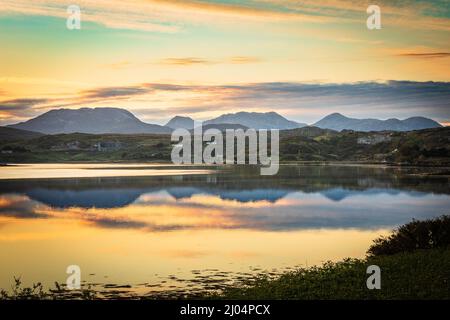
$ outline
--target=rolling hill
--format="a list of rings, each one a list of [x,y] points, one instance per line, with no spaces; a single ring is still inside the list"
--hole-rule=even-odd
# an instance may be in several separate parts
[[[19,140],[23,139],[24,140],[36,138],[42,136],[43,134],[41,133],[30,131],[18,129],[7,127],[0,127],[0,141],[8,141]]]

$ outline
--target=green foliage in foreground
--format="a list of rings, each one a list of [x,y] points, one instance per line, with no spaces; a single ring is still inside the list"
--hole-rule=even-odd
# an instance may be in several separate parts
[[[34,284],[30,287],[24,287],[21,278],[14,277],[14,283],[11,287],[11,292],[4,290],[0,290],[0,300],[71,300],[92,300],[96,298],[96,292],[89,287],[78,290],[67,290],[64,285],[55,282],[55,288],[48,291],[44,290],[43,285],[39,282]]]
[[[409,252],[419,249],[429,249],[450,247],[450,216],[448,215],[437,218],[421,221],[414,220],[406,225],[401,226],[397,229],[388,237],[381,237],[375,240],[373,245],[369,248],[367,253],[372,256],[396,254],[396,253]]]
[[[438,218],[419,221],[415,220],[398,228],[389,236],[375,239],[373,245],[367,250],[367,259],[347,259],[338,263],[328,262],[319,267],[305,268],[286,273],[275,279],[271,279],[263,275],[240,287],[227,289],[219,298],[234,299],[450,299],[450,216],[446,215]],[[369,265],[378,265],[381,269],[382,290],[371,290],[367,289],[366,281],[369,276],[366,272]]]
[[[302,300],[315,299],[444,299],[450,299],[450,249],[429,249],[427,250],[420,250],[410,253],[401,253],[393,255],[371,257],[365,260],[349,259],[337,263],[329,262],[319,267],[308,268],[286,273],[276,279],[270,279],[264,276],[257,278],[251,283],[241,287],[227,289],[223,294],[212,298],[229,299],[298,299]],[[365,282],[369,276],[366,272],[368,265],[378,265],[381,269],[381,290],[368,290]]]

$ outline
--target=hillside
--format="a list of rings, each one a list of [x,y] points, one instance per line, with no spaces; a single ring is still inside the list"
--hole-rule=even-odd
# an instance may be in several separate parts
[[[286,131],[281,134],[280,150],[281,160],[289,161],[363,161],[385,163],[417,164],[426,165],[450,165],[450,131],[449,127],[403,132],[390,131],[378,132],[358,132],[345,130],[341,132],[310,127]]]
[[[7,127],[0,127],[0,141],[8,141],[21,140],[21,139],[25,140],[39,137],[43,135],[42,133],[35,132],[31,131],[23,130]]]
[[[335,161],[385,163],[419,165],[450,166],[450,128],[447,127],[406,132],[364,132],[344,131],[340,132],[312,127],[305,127],[296,129],[281,131],[280,136],[280,161]],[[152,134],[125,135],[111,134],[94,135],[93,134],[75,134],[49,135],[17,141],[0,141],[0,162],[48,162],[71,161],[169,161],[172,148],[170,135]]]

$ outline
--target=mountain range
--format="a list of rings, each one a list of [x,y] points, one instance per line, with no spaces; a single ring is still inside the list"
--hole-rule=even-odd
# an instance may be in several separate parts
[[[133,134],[149,133],[156,134],[171,133],[173,129],[182,128],[190,130],[194,128],[194,120],[189,117],[175,116],[165,126],[143,122],[127,110],[118,108],[82,108],[80,109],[59,109],[50,111],[27,121],[7,126],[11,128],[46,134],[79,133],[100,134],[104,133]],[[358,119],[350,118],[338,113],[332,113],[311,126],[338,131],[346,130],[363,131],[407,131],[441,127],[436,121],[422,117],[414,117],[403,120],[395,119],[382,120],[374,119]],[[237,112],[223,115],[203,122],[204,128],[217,128],[221,130],[229,128],[279,129],[284,130],[301,128],[309,125],[289,120],[275,112],[260,113],[256,112]]]
[[[338,113],[333,113],[320,120],[312,125],[324,129],[329,129],[337,131],[348,130],[368,132],[371,131],[408,131],[426,129],[430,128],[441,127],[441,125],[435,121],[424,117],[412,117],[404,120],[394,119],[383,120],[375,119],[360,119],[350,118]]]

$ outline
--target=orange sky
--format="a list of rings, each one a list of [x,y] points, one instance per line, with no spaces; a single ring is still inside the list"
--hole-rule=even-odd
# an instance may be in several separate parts
[[[366,24],[368,3],[341,0],[295,1],[286,0],[236,1],[189,1],[166,0],[101,1],[85,0],[77,2],[81,9],[81,30],[66,29],[67,4],[59,1],[1,0],[0,13],[0,125],[22,121],[54,108],[77,108],[87,106],[110,106],[127,108],[145,121],[162,123],[176,114],[184,114],[202,120],[224,113],[249,109],[253,111],[276,111],[295,120],[309,122],[317,120],[332,110],[324,106],[348,106],[340,93],[319,103],[310,96],[287,97],[279,91],[267,91],[266,98],[244,95],[254,84],[267,83],[336,84],[366,82],[385,83],[389,80],[427,81],[446,82],[450,80],[450,12],[444,1],[378,1],[382,16],[382,30],[368,30]],[[363,101],[343,110],[350,116],[387,118],[420,115],[429,116],[443,123],[449,123],[448,104],[442,105],[448,86],[420,97],[421,104],[408,109],[395,99],[380,102],[382,111],[373,104],[365,110]],[[428,97],[435,96],[438,91],[445,95],[437,102],[427,101]],[[245,90],[227,87],[236,85],[245,86]]]

